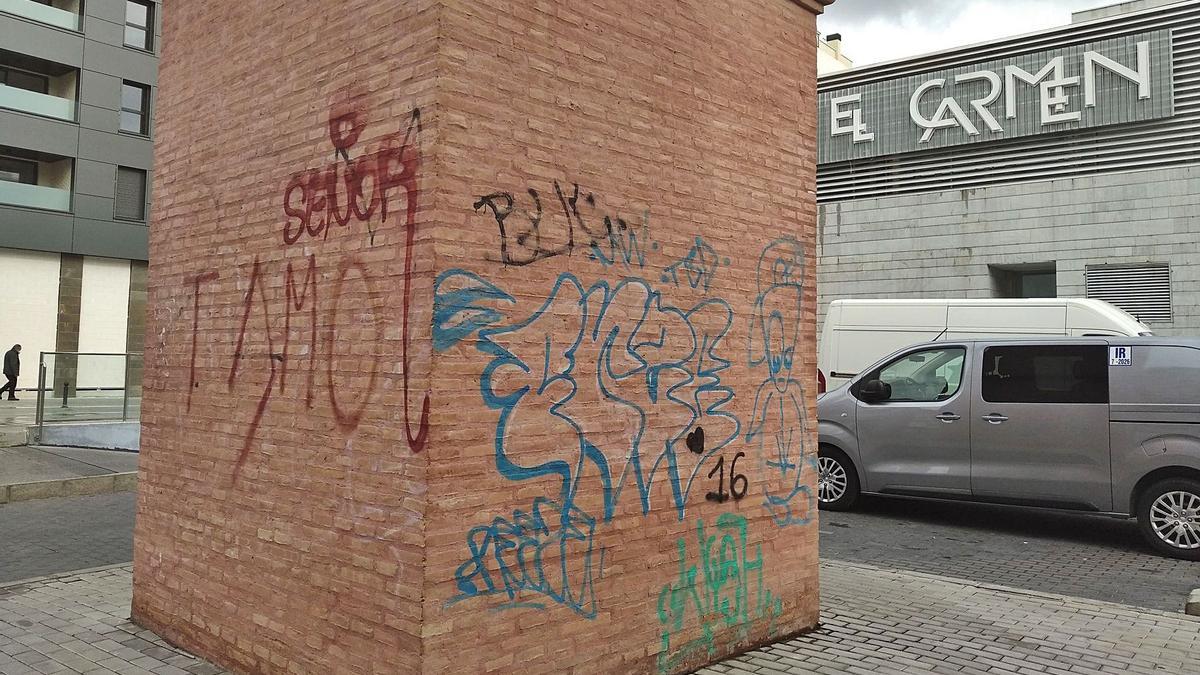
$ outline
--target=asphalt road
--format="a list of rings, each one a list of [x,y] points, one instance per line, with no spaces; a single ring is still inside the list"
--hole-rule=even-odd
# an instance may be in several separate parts
[[[1157,556],[1143,542],[1134,522],[1094,516],[1023,508],[900,499],[865,498],[855,511],[846,513],[822,512],[820,528],[821,555],[824,560],[841,560],[1037,591],[1101,600],[1145,608],[1182,612],[1189,591],[1200,587],[1200,562],[1188,562]]]
[[[132,534],[136,495],[132,492],[102,495],[19,502],[0,506],[0,583],[125,562],[132,560]]]
[[[1180,612],[1189,591],[1200,587],[1200,562],[1179,561],[1155,555],[1143,544],[1134,522],[1066,513],[984,505],[873,498],[864,500],[854,513],[823,513],[820,525],[822,556],[826,561],[845,561],[1093,599],[1146,608]],[[132,529],[135,506],[134,492],[109,495],[24,502],[0,506],[0,583],[128,561],[132,558]]]

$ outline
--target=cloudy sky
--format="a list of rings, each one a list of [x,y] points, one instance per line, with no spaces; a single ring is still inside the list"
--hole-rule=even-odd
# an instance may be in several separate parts
[[[1030,32],[1069,23],[1072,11],[1114,4],[1117,0],[837,0],[818,21],[822,34],[843,33],[843,51],[859,66]]]

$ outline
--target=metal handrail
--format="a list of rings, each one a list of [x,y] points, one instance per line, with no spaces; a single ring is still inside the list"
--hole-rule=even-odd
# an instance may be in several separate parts
[[[65,352],[52,351],[50,352],[39,352],[43,357],[46,355],[61,355],[84,356],[119,356],[123,357],[136,356],[144,356],[144,352],[127,352],[113,353],[91,352]]]
[[[46,421],[45,406],[45,400],[47,391],[48,367],[46,361],[46,356],[55,357],[66,356],[78,358],[83,357],[120,357],[124,359],[122,390],[122,403],[121,422],[129,421],[129,399],[130,367],[131,361],[136,358],[144,358],[144,352],[125,352],[121,353],[97,352],[39,351],[38,387],[35,411],[35,420],[37,428],[37,437],[40,443]],[[67,402],[70,393],[64,381],[63,404],[64,408],[68,407]],[[78,398],[78,386],[76,395]]]

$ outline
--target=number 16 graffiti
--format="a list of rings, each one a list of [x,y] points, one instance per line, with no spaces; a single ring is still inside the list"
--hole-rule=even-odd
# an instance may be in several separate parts
[[[719,457],[717,462],[713,468],[708,474],[708,478],[719,477],[719,486],[717,492],[709,492],[705,498],[709,501],[723,503],[731,497],[735,500],[740,500],[746,495],[748,488],[748,479],[745,475],[736,473],[736,464],[738,459],[745,457],[745,452],[737,452],[729,467],[730,485],[730,494],[725,493],[725,460],[724,456]]]

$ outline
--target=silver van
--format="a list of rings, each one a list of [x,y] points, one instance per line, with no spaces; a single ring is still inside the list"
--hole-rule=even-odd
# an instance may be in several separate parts
[[[870,367],[844,387],[819,398],[819,503],[823,510],[848,510],[862,494],[903,495],[1068,509],[1138,519],[1141,531],[1153,548],[1173,557],[1200,561],[1200,340],[1120,337],[1116,338],[981,339],[929,343],[906,348]]]

